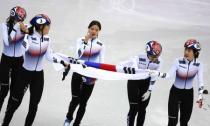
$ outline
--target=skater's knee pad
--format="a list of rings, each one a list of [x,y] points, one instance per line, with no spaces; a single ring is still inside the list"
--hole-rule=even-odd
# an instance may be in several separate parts
[[[3,90],[8,89],[9,91],[9,83],[4,83],[0,82],[0,89]]]
[[[11,99],[9,99],[8,107],[6,108],[11,108],[16,110],[19,106],[21,103],[21,101],[17,98],[12,96]]]
[[[0,82],[0,86],[9,86],[9,83],[7,82]]]
[[[137,107],[138,105],[138,103],[136,102],[130,102],[129,105],[130,103],[130,107]]]
[[[178,122],[178,117],[174,116],[169,116],[168,126],[176,126]]]
[[[6,97],[9,90],[9,84],[5,83],[0,83],[0,98],[4,98],[3,99]]]

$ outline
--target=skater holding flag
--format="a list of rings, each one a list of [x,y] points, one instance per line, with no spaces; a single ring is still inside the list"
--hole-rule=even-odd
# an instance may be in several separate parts
[[[25,122],[25,126],[31,126],[33,123],[38,109],[38,105],[41,99],[44,86],[43,60],[45,56],[50,62],[56,63],[60,63],[66,66],[67,64],[63,63],[65,62],[58,58],[56,58],[56,56],[52,51],[50,44],[50,38],[48,35],[48,33],[50,29],[51,20],[50,19],[47,15],[41,14],[39,14],[32,18],[30,22],[31,26],[29,29],[29,35],[27,34],[25,35],[24,40],[22,44],[22,48],[25,53],[24,54],[24,61],[21,69],[18,74],[18,78],[16,84],[12,93],[11,99],[9,100],[6,113],[3,122],[2,126],[8,126],[12,118],[14,113],[22,102],[22,99],[27,89],[29,88],[30,92],[30,98],[29,109]]]
[[[134,126],[135,119],[137,114],[138,114],[136,124],[138,126],[143,126],[145,120],[146,112],[146,107],[148,106],[150,99],[152,90],[154,86],[156,79],[157,76],[160,76],[159,70],[162,62],[160,56],[162,51],[162,47],[160,43],[156,41],[149,41],[146,45],[146,53],[147,54],[139,55],[127,61],[122,63],[121,65],[127,67],[133,67],[137,69],[149,70],[154,71],[153,75],[148,77],[144,79],[136,80],[128,80],[127,84],[128,98],[130,107],[129,110],[127,117],[127,126]],[[129,69],[125,69],[128,73]]]

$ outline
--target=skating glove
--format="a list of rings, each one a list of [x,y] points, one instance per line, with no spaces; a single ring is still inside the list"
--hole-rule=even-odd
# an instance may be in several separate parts
[[[203,104],[203,97],[204,87],[203,86],[199,88],[198,93],[199,91],[197,102],[195,103],[197,103],[199,108],[202,108]]]
[[[70,66],[69,64],[66,68],[65,66],[65,69],[63,73],[63,76],[62,81],[64,81],[66,76],[67,76],[69,72],[71,67]]]
[[[64,66],[65,70],[64,69],[62,81],[64,81],[66,76],[67,76],[69,72],[71,67],[70,64],[67,64],[62,60],[59,62]]]
[[[151,90],[148,90],[147,92],[143,94],[142,99],[142,101],[146,101],[150,96],[151,94]]]
[[[166,77],[166,73],[162,73],[158,71],[154,70],[148,70],[150,69],[146,70],[149,72],[150,77],[155,78],[159,77],[164,78]]]
[[[201,94],[199,94],[198,99],[196,103],[197,103],[199,108],[202,108],[203,104],[203,95]]]

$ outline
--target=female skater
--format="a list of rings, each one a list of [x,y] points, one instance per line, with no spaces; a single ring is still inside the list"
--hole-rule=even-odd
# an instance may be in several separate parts
[[[64,123],[64,126],[69,126],[73,119],[73,114],[78,105],[79,106],[73,126],[79,126],[82,119],[85,113],[85,111],[88,100],[90,97],[94,87],[96,79],[83,76],[77,73],[73,73],[72,78],[71,86],[72,94],[72,99],[70,103],[68,112],[66,116],[66,119]],[[98,35],[101,29],[101,25],[99,21],[94,20],[90,23],[88,27],[88,31],[87,35],[83,38],[78,39],[77,44],[76,55],[78,59],[99,63],[103,63],[104,61],[104,44],[98,39]]]
[[[8,104],[6,113],[3,122],[2,126],[8,126],[12,118],[14,113],[17,109],[21,103],[25,92],[26,92],[27,88],[29,88],[30,92],[30,98],[29,109],[25,122],[25,126],[30,126],[32,125],[35,118],[39,103],[42,95],[44,84],[43,62],[44,55],[49,61],[57,63],[63,63],[60,59],[56,58],[56,56],[52,51],[51,47],[50,46],[50,39],[47,35],[50,29],[50,26],[51,22],[47,15],[41,14],[34,16],[30,22],[32,26],[29,30],[29,35],[25,35],[23,43],[23,47],[22,47],[25,52],[24,57],[24,61],[21,69],[19,73],[17,74],[19,75],[15,86],[10,100]]]
[[[16,6],[10,10],[10,15],[5,23],[2,23],[3,39],[3,43],[4,47],[1,59],[0,66],[0,112],[4,101],[4,100],[8,93],[8,92],[10,88],[10,96],[15,84],[17,78],[17,74],[22,65],[23,59],[23,52],[21,48],[22,43],[24,36],[24,35],[27,31],[27,28],[24,26],[23,21],[24,21],[26,17],[26,13],[25,9],[19,6]],[[9,80],[11,79],[11,83],[8,82],[10,82]]]
[[[198,77],[199,87],[198,92],[199,92],[197,104],[198,103],[200,108],[202,105],[203,99],[202,95],[204,90],[203,77],[203,67],[202,63],[198,60],[196,59],[200,56],[199,55],[201,49],[200,44],[197,40],[193,39],[190,39],[185,42],[184,46],[185,48],[184,53],[184,57],[183,57],[176,59],[173,65],[168,73],[165,77],[168,78],[168,77],[174,75],[172,74],[176,74],[176,78],[175,81],[172,86],[170,92],[168,104],[168,116],[169,120],[168,122],[168,126],[175,126],[177,125],[179,112],[180,110],[180,126],[187,126],[191,116],[193,107],[194,92],[192,83],[195,76],[197,75]]]
[[[128,80],[127,84],[128,96],[129,103],[130,107],[129,112],[127,116],[127,126],[134,126],[134,125],[136,114],[138,114],[137,121],[137,126],[143,126],[145,118],[146,112],[146,107],[148,106],[150,99],[151,92],[155,83],[156,79],[156,77],[155,76],[151,76],[146,79],[142,80]],[[160,55],[162,51],[162,47],[161,44],[156,41],[151,41],[146,44],[146,55],[139,55],[135,57],[128,61],[122,63],[121,65],[127,67],[133,67],[139,69],[144,69],[155,70],[159,71],[161,64],[161,60]]]

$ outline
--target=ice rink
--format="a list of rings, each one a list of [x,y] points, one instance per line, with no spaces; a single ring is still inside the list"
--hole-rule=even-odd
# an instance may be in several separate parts
[[[164,61],[161,71],[167,72],[175,58],[183,56],[183,45],[186,40],[190,38],[197,38],[201,43],[202,49],[201,54],[199,59],[204,63],[204,77],[206,88],[210,90],[210,81],[209,74],[210,68],[209,64],[210,60],[210,0],[0,0],[0,23],[4,22],[9,15],[9,10],[14,6],[19,5],[25,8],[27,12],[27,18],[25,23],[28,23],[33,16],[40,13],[46,14],[51,18],[52,22],[50,34],[54,51],[64,53],[74,57],[76,43],[76,39],[85,35],[87,31],[87,27],[90,21],[95,19],[101,21],[102,27],[99,37],[105,44],[106,48],[105,59],[106,63],[116,64],[128,59],[132,56],[145,52],[145,43],[151,40],[156,40],[160,41],[163,47],[163,52],[161,57]],[[107,81],[99,80],[96,85],[87,107],[87,111],[82,122],[81,126],[126,126],[126,118],[129,107],[127,95],[127,88],[126,81]],[[33,126],[62,126],[71,98],[71,90],[70,86],[71,76],[70,74],[64,82],[61,81],[62,73],[54,70],[51,63],[45,60],[45,86],[43,95],[35,121]],[[174,79],[168,80],[160,79],[156,82],[156,86],[152,93],[152,97],[147,112],[145,126],[166,126],[168,120],[167,107],[169,91]],[[189,126],[209,126],[210,122],[210,108],[207,110],[199,109],[195,103]],[[11,126],[23,126],[28,109],[29,101],[29,93],[27,92],[20,107],[15,114],[12,121]],[[0,115],[0,123],[4,115],[7,99]],[[197,84],[196,78],[194,82],[195,96],[195,101],[197,98]],[[0,47],[0,52],[2,52],[3,42],[1,33],[0,38],[1,42]],[[210,97],[206,96],[206,103],[210,104]]]

